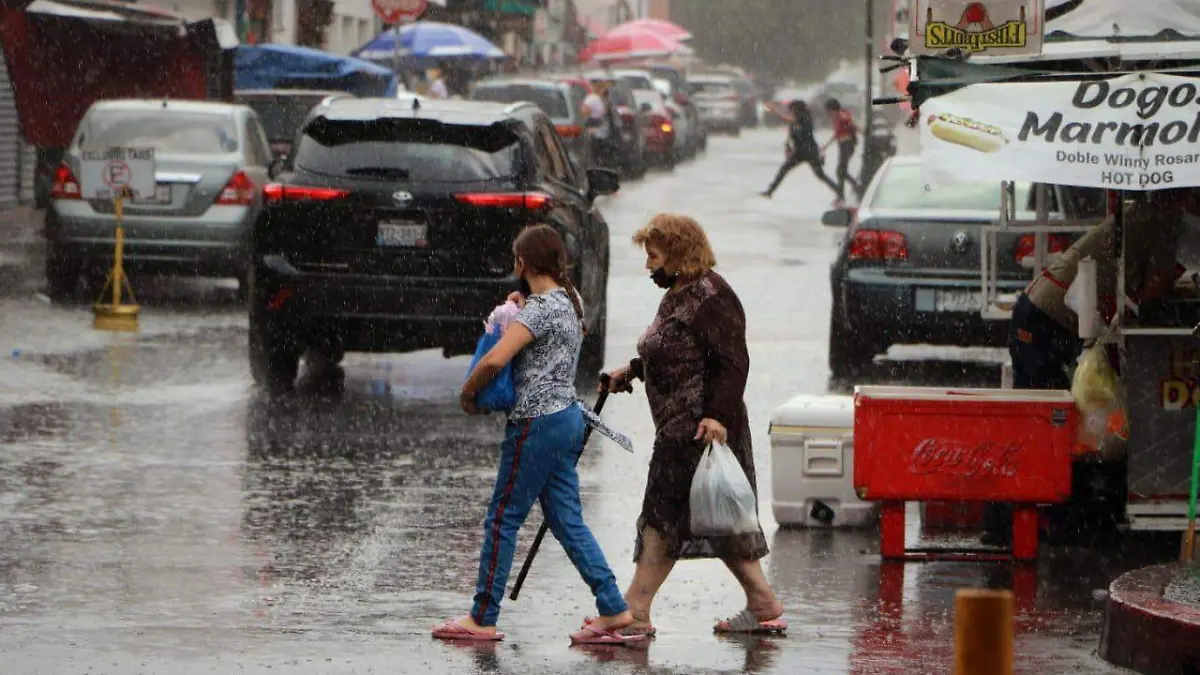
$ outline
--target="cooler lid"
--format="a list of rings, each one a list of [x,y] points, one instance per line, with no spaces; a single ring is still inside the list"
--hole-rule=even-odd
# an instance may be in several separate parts
[[[853,428],[854,408],[854,397],[846,395],[800,395],[794,397],[774,411],[771,421],[772,428],[783,426],[810,427],[840,429],[849,429]]]
[[[917,400],[960,401],[965,399],[996,402],[1025,403],[1057,403],[1074,404],[1073,398],[1068,390],[1028,390],[1006,389],[881,386],[856,386],[854,398],[858,400],[864,399],[883,400]]]

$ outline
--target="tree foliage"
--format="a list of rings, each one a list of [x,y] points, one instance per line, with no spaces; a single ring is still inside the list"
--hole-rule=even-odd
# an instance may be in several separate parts
[[[838,67],[842,59],[861,59],[864,53],[867,0],[673,0],[671,7],[672,20],[694,33],[693,45],[707,62],[736,64],[754,72],[782,78],[819,79]],[[874,0],[875,27],[878,45],[889,26],[892,0]]]

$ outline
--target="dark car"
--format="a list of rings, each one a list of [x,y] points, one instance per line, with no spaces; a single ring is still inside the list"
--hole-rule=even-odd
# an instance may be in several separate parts
[[[534,103],[551,119],[571,158],[580,168],[585,169],[592,165],[589,139],[585,131],[585,122],[581,109],[587,93],[564,81],[527,78],[494,78],[481,81],[475,85],[470,96],[471,100],[512,103],[524,101]]]
[[[300,128],[310,112],[316,105],[341,98],[356,98],[351,94],[339,91],[271,89],[273,90],[239,90],[234,93],[235,102],[248,106],[256,112],[271,145],[271,149],[275,159],[283,158],[290,154]]]
[[[886,162],[867,191],[857,213],[843,209],[825,213],[825,225],[849,226],[831,269],[832,312],[830,322],[829,365],[835,379],[853,375],[893,344],[924,343],[947,345],[1004,345],[1008,322],[982,318],[980,242],[985,228],[1000,216],[1000,188],[997,182],[948,184],[927,190],[918,157],[896,157]],[[998,234],[998,292],[1010,294],[1024,287],[1031,278],[1032,235]],[[1058,187],[1048,191],[1051,219],[1095,215],[1081,212],[1082,202]],[[1033,219],[1032,186],[1028,183],[1016,183],[1015,197],[1020,219]],[[1053,234],[1047,238],[1051,254],[1065,250],[1077,235]]]
[[[639,106],[643,123],[643,130],[646,140],[646,161],[650,164],[673,170],[677,161],[677,154],[676,128],[670,111],[662,94],[654,90],[635,90],[634,94]]]
[[[609,227],[593,203],[596,196],[618,190],[616,172],[599,169],[582,172],[570,162],[550,118],[532,103],[504,104],[449,100],[410,103],[380,99],[337,101],[317,109],[304,126],[287,179],[264,188],[266,207],[254,231],[251,253],[249,356],[256,381],[288,387],[294,380],[302,354],[336,364],[346,351],[401,352],[440,347],[447,358],[472,353],[485,316],[517,286],[512,273],[512,241],[523,226],[548,223],[560,230],[571,257],[573,281],[585,301],[587,330],[580,366],[581,377],[597,373],[604,358],[609,243]]]

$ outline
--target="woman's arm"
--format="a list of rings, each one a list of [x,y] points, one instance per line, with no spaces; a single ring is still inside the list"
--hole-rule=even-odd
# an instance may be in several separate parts
[[[740,302],[731,289],[723,288],[714,296],[706,300],[699,310],[693,327],[707,353],[705,396],[703,416],[716,421],[728,428],[740,414],[744,405],[744,394],[748,377],[749,359],[746,341],[745,314]]]
[[[768,101],[764,103],[764,107],[781,119],[790,124],[794,124],[797,120],[791,115],[783,111],[775,102]]]
[[[476,365],[468,377],[461,390],[461,399],[473,401],[481,389],[485,386],[527,346],[533,342],[534,336],[528,328],[517,321],[510,322],[503,337]]]

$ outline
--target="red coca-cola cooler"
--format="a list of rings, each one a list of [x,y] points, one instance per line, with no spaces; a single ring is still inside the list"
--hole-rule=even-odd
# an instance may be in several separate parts
[[[1036,555],[1037,504],[1062,502],[1070,497],[1072,452],[1078,413],[1068,391],[862,386],[855,389],[854,432],[854,485],[860,500],[883,502],[881,547],[886,558],[904,557],[903,512],[904,502],[951,501],[972,502],[991,501],[1012,503],[1015,507],[1013,557],[1030,558]]]

